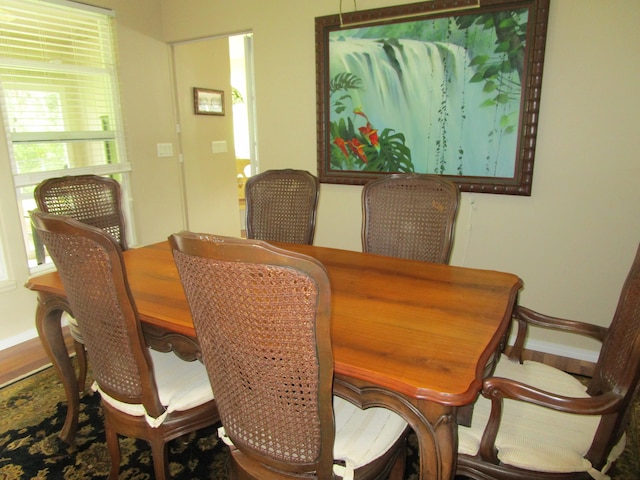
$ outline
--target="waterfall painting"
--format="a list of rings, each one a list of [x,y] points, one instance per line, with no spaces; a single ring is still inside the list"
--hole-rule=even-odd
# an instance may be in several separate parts
[[[481,5],[473,0],[434,0],[420,3],[316,18],[316,53],[318,121],[318,167],[320,181],[327,183],[361,184],[385,174],[410,172],[443,175],[457,183],[462,191],[530,195],[532,178],[549,0],[483,0]]]

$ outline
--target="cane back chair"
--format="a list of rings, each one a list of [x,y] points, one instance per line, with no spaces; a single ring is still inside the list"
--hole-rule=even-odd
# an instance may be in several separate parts
[[[474,408],[471,428],[459,426],[458,474],[478,479],[514,479],[601,480],[608,479],[606,472],[625,448],[625,432],[640,382],[640,249],[624,284],[612,322],[608,328],[541,314],[519,305],[514,316],[518,325],[518,333],[510,357],[502,356],[492,377],[485,379],[482,392]],[[587,387],[573,376],[542,363],[521,360],[528,324],[585,335],[603,342],[599,358]]]
[[[253,176],[248,179],[245,186],[246,210],[246,222],[247,238],[268,241],[284,242],[302,244],[312,244],[315,231],[316,213],[319,194],[319,179],[307,171],[290,169],[281,170],[269,170]]]
[[[161,353],[147,348],[135,304],[129,289],[125,267],[120,247],[113,237],[102,230],[66,217],[33,211],[31,215],[33,223],[55,264],[62,281],[68,301],[82,331],[95,380],[94,389],[100,392],[105,422],[105,433],[111,460],[110,480],[117,479],[120,461],[118,434],[144,439],[150,444],[152,450],[155,478],[162,479],[169,477],[167,442],[184,434],[214,424],[220,420],[205,368],[200,362],[185,362],[171,352]]]
[[[360,409],[345,400],[332,396],[333,361],[330,334],[330,284],[324,268],[316,259],[274,247],[264,242],[181,232],[170,237],[173,253],[190,307],[204,362],[207,367],[222,419],[221,437],[231,446],[230,478],[276,479],[297,478],[332,479],[334,474],[346,478],[384,478],[390,474],[400,480],[404,471],[407,424],[396,414],[384,408]]]
[[[112,178],[89,174],[46,179],[35,188],[34,195],[37,207],[41,212],[71,217],[81,222],[101,229],[112,235],[119,244],[122,250],[127,250],[126,229],[121,202],[121,189],[119,183]],[[80,390],[84,390],[87,365],[82,335],[73,317],[69,315],[65,315],[73,340],[79,368],[78,383]]]
[[[453,233],[457,215],[460,193],[455,184],[438,175],[416,174],[391,174],[366,183],[362,192],[363,223],[362,234],[363,252],[435,263],[448,263],[452,247]]]
[[[121,189],[119,183],[112,178],[95,175],[76,175],[47,179],[39,184],[34,191],[34,195],[38,209],[43,212],[52,214],[68,216],[81,222],[101,229],[112,235],[120,245],[122,250],[127,250],[126,228],[121,201]]]

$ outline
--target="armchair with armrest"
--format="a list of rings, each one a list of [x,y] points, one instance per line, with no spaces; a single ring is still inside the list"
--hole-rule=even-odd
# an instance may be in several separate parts
[[[608,328],[541,314],[519,305],[513,313],[518,325],[518,333],[509,358],[502,356],[492,377],[485,379],[481,396],[475,404],[471,428],[459,426],[458,474],[477,479],[526,479],[601,480],[608,479],[606,472],[624,449],[626,429],[640,379],[640,248],[623,287],[612,323]],[[602,342],[602,348],[592,377],[587,387],[573,376],[542,363],[521,360],[528,324],[589,336]]]

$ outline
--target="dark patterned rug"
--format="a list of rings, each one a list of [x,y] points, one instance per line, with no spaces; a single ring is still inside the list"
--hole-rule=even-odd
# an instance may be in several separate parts
[[[102,425],[102,414],[98,394],[85,394],[81,400],[78,432],[75,445],[71,447],[57,439],[66,413],[63,388],[51,367],[41,372],[0,390],[0,480],[49,479],[63,479],[70,480],[108,477],[110,462]],[[177,480],[190,480],[211,478],[223,480],[228,478],[226,473],[227,447],[217,438],[217,427],[211,427],[173,441],[169,443],[169,458],[172,477]],[[145,442],[128,438],[121,438],[122,463],[120,470],[120,479],[133,480],[145,480],[154,478],[150,449]],[[636,480],[640,478],[640,404],[636,404],[632,426],[629,430],[627,448],[610,473],[613,480]],[[418,459],[416,437],[411,435],[408,450],[406,480],[417,480]]]

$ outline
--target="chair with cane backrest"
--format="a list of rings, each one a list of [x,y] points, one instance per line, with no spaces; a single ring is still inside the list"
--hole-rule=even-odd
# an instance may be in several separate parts
[[[205,367],[199,362],[185,362],[171,352],[161,353],[147,348],[135,304],[129,289],[125,267],[120,247],[113,237],[102,230],[63,216],[33,211],[31,215],[33,224],[58,269],[69,303],[81,328],[95,379],[94,389],[100,391],[105,424],[105,433],[111,460],[110,479],[117,479],[120,462],[118,434],[144,439],[151,445],[155,478],[164,479],[169,477],[167,442],[184,434],[219,422],[219,416]]]
[[[42,212],[70,217],[86,224],[102,229],[114,237],[119,244],[122,250],[127,250],[126,230],[124,217],[121,204],[121,189],[119,183],[113,178],[91,175],[64,176],[45,180],[38,185],[33,193],[38,209]],[[87,366],[82,336],[77,324],[71,315],[65,315],[73,338],[79,367],[78,382],[80,390],[84,390]]]
[[[608,328],[541,314],[522,306],[516,308],[514,317],[518,324],[518,333],[510,358],[502,356],[493,376],[484,380],[482,393],[475,405],[471,428],[459,426],[458,474],[478,479],[514,479],[601,480],[608,479],[606,472],[624,449],[625,432],[640,384],[640,248],[623,286],[614,318]],[[569,374],[541,363],[521,360],[528,324],[587,336],[603,342],[600,354],[588,387]]]
[[[253,176],[248,179],[245,186],[247,238],[252,239],[302,244],[312,244],[315,231],[315,223],[319,192],[319,179],[305,170],[283,169],[281,170],[269,170]]]
[[[363,223],[362,236],[363,252],[437,263],[448,263],[452,246],[453,234],[458,208],[460,193],[455,184],[438,175],[416,174],[392,174],[366,183],[362,192]]]
[[[76,175],[47,179],[39,184],[34,191],[34,195],[38,209],[46,213],[68,216],[81,222],[101,229],[112,235],[120,245],[122,251],[127,250],[126,229],[121,200],[121,189],[119,183],[112,178],[95,175]]]
[[[174,257],[190,308],[203,356],[217,400],[223,426],[222,437],[231,447],[231,478],[275,479],[307,478],[332,479],[335,473],[342,478],[403,478],[407,423],[396,414],[384,408],[360,409],[348,402],[332,395],[333,361],[330,333],[331,297],[329,280],[323,265],[313,258],[271,246],[265,242],[183,232],[170,237]]]

